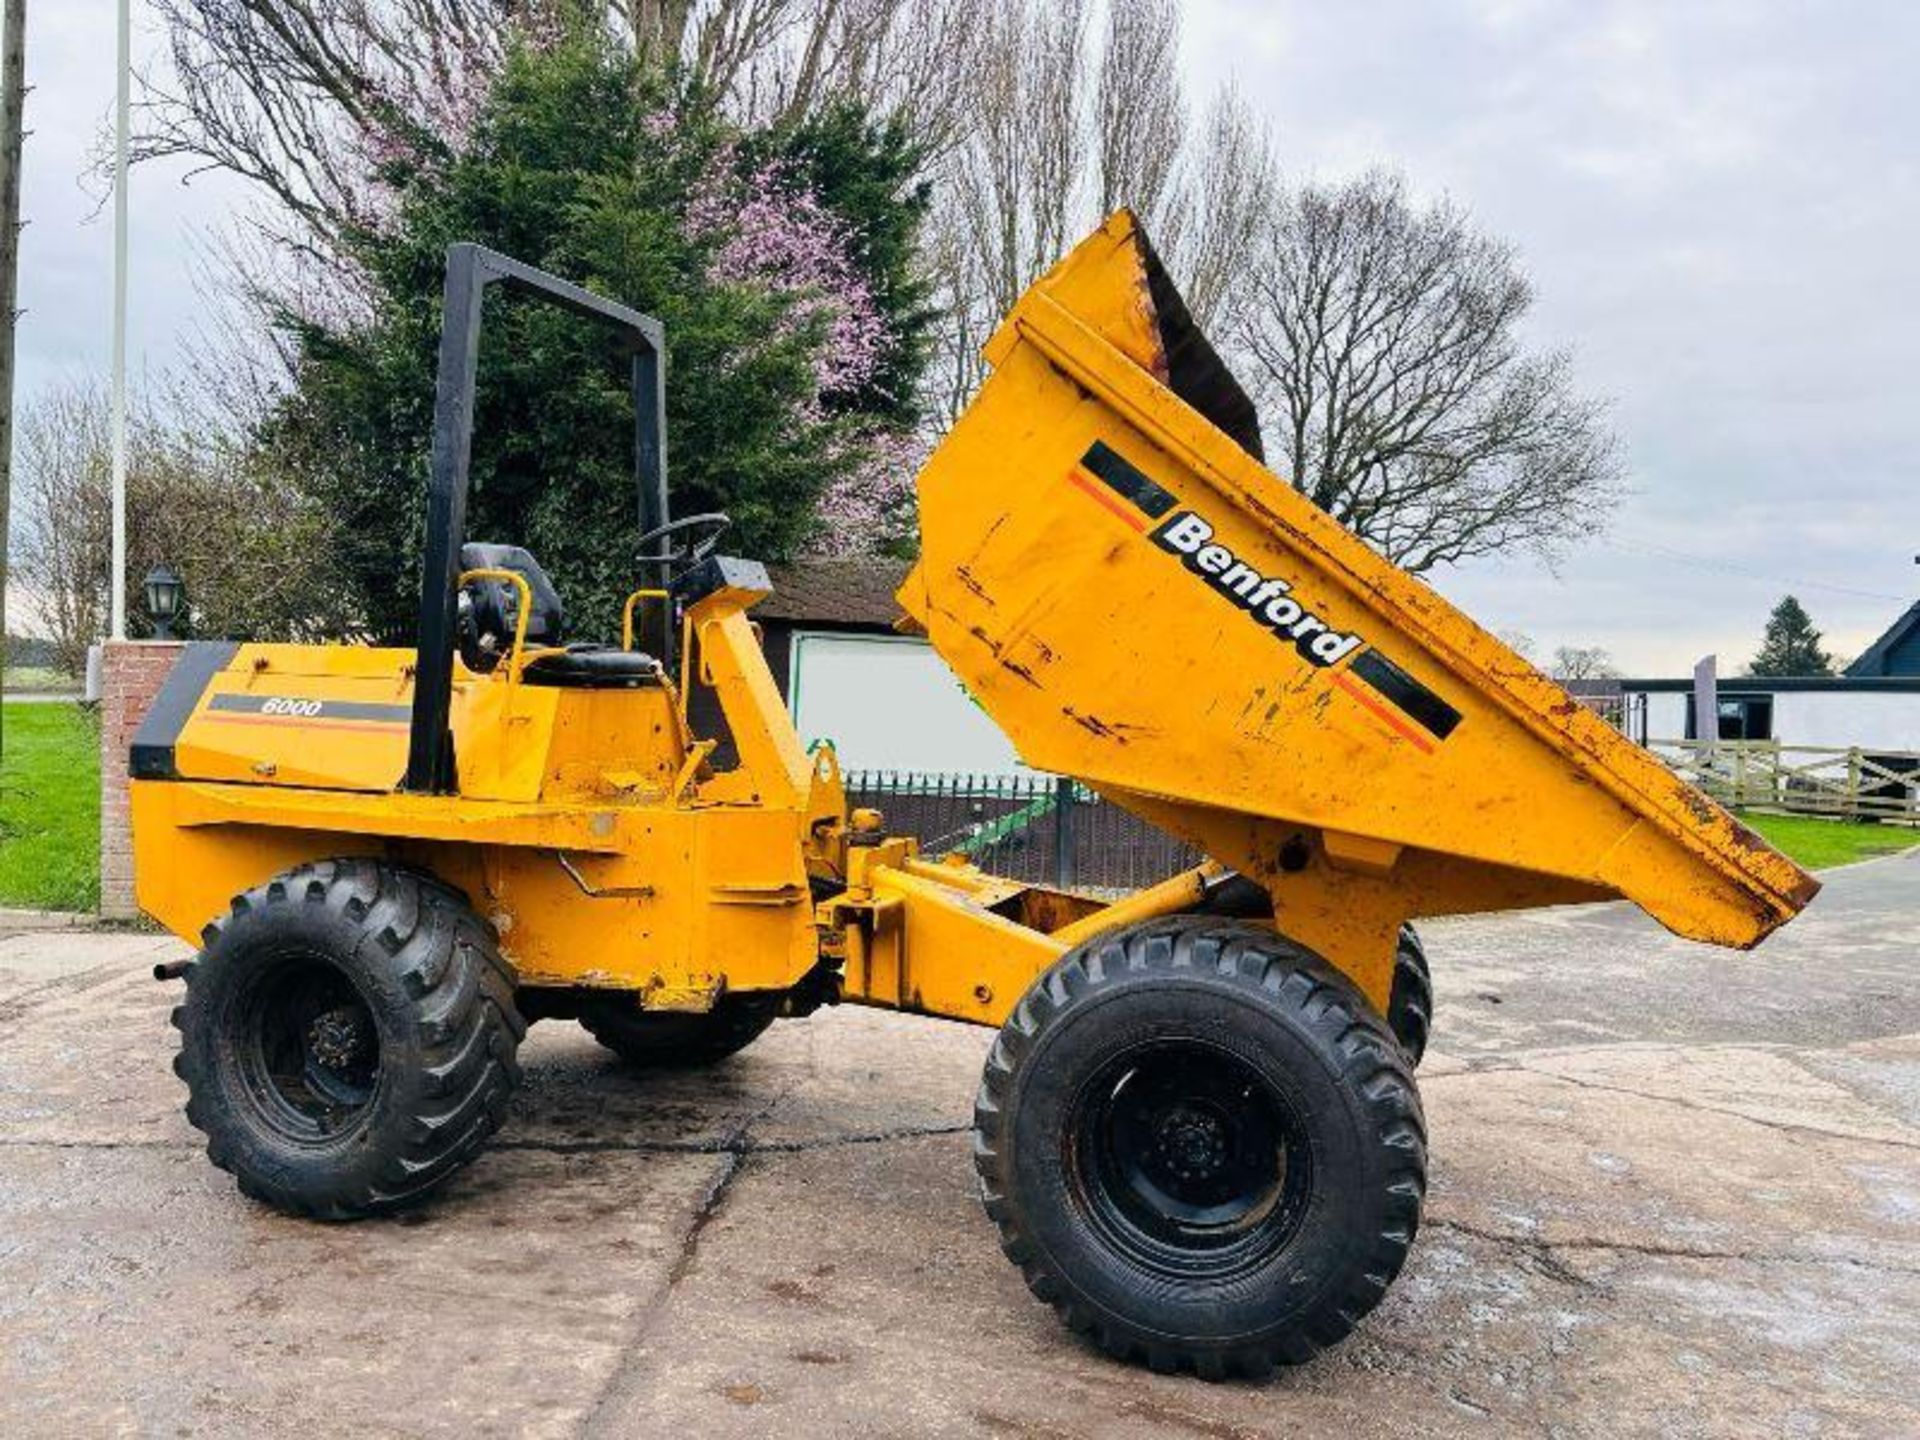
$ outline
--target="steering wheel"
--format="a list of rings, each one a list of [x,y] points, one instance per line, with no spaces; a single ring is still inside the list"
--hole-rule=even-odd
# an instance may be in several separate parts
[[[712,554],[731,523],[730,517],[721,511],[678,518],[646,532],[638,540],[639,558],[643,564],[663,564],[669,567],[669,583]],[[675,536],[678,543],[669,543],[656,550],[648,550],[652,542],[668,540]]]

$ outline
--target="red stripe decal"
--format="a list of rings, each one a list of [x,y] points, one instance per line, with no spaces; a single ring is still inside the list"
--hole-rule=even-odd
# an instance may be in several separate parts
[[[202,720],[223,723],[259,724],[290,726],[306,729],[321,728],[358,730],[403,728],[406,721],[328,719],[315,717],[238,714],[208,711],[195,718]]]
[[[1359,682],[1350,677],[1344,670],[1332,674],[1333,683],[1350,695],[1397,734],[1425,753],[1433,753],[1434,746],[1430,739],[1413,726],[1405,722]]]
[[[1127,507],[1107,490],[1089,481],[1076,469],[1068,473],[1067,479],[1084,493],[1137,530],[1143,532],[1147,529],[1145,518]]]

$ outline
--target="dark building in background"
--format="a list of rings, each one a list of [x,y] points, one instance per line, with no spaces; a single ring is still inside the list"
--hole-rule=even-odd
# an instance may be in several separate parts
[[[1880,677],[1920,677],[1920,602],[1916,602],[1843,672],[1846,676],[1857,678]]]

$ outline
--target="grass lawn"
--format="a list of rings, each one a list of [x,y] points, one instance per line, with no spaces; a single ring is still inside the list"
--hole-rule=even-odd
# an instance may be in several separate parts
[[[1866,824],[1812,817],[1743,812],[1740,818],[1772,845],[1806,869],[1817,870],[1893,853],[1920,843],[1920,829],[1901,826]]]
[[[0,763],[0,906],[92,911],[98,902],[99,790],[99,743],[97,723],[91,714],[70,703],[7,704],[4,715],[5,751]]]

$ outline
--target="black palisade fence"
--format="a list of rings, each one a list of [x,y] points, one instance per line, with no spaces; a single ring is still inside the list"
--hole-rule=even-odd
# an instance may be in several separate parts
[[[1043,774],[1006,775],[857,771],[846,774],[849,805],[882,810],[890,833],[915,836],[930,858],[959,852],[988,872],[1027,882],[1101,892],[1123,892],[1149,885],[1200,862],[1200,853],[1070,779]]]

